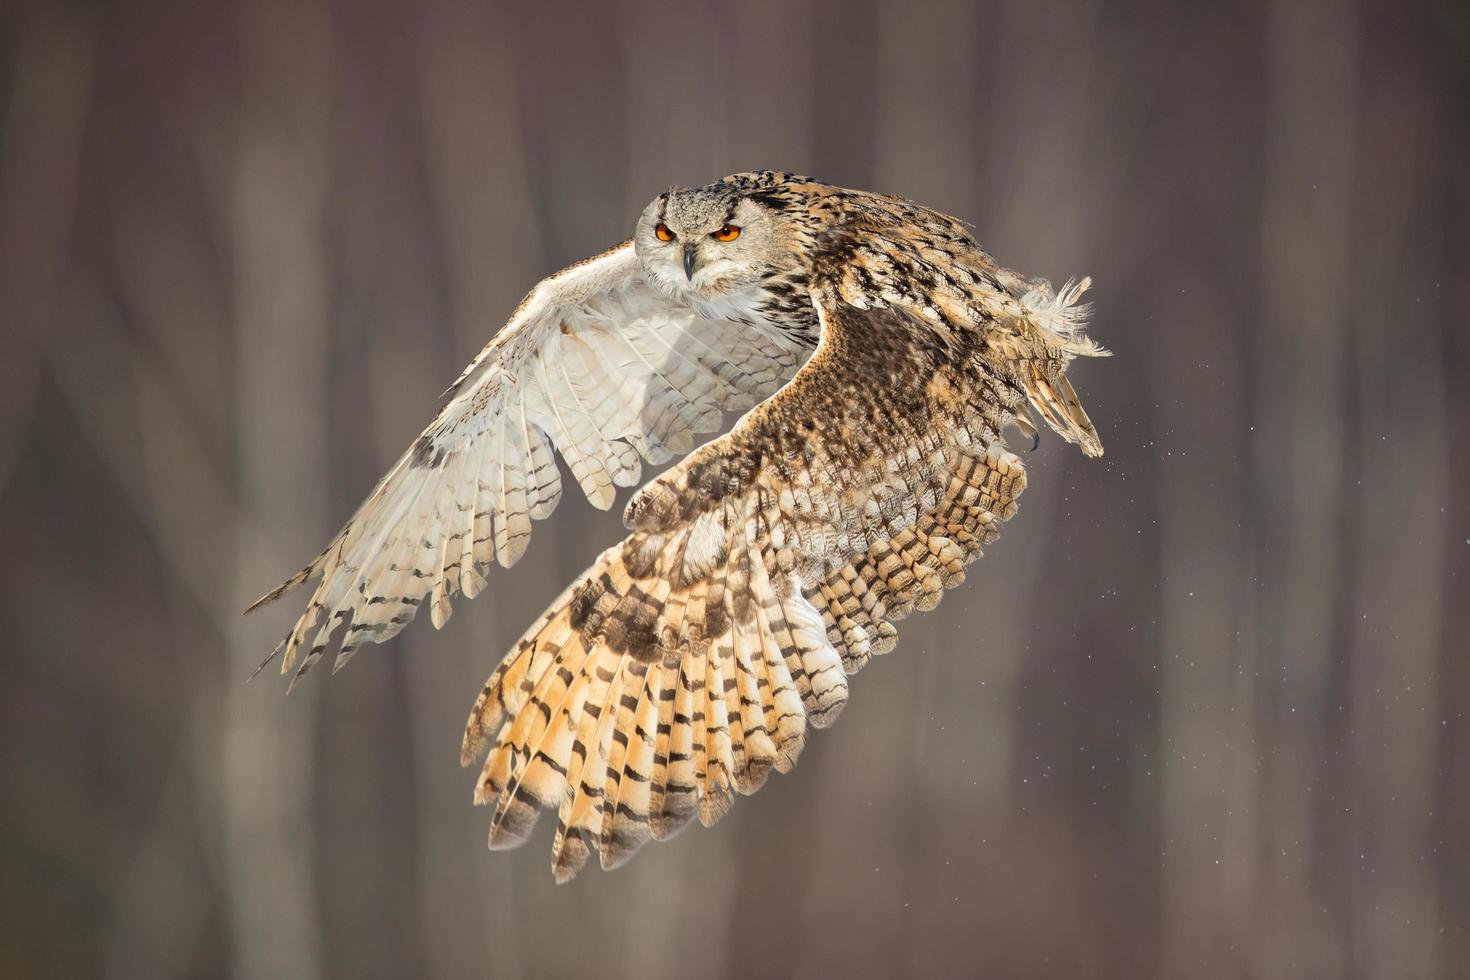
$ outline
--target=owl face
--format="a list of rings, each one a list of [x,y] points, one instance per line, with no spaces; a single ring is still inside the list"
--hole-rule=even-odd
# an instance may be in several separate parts
[[[775,266],[779,254],[778,213],[726,185],[717,184],[695,189],[672,189],[651,202],[640,217],[634,241],[636,252],[650,281],[666,294],[676,298],[709,300],[757,282]]]

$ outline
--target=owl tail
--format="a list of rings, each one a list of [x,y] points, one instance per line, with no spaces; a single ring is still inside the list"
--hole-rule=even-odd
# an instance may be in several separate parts
[[[1050,427],[1067,441],[1078,444],[1086,455],[1096,457],[1104,453],[1100,439],[1075,390],[1065,374],[1067,365],[1074,356],[1108,356],[1109,352],[1088,338],[1084,331],[1092,306],[1079,300],[1091,284],[1089,278],[1070,281],[1055,293],[1045,280],[1037,280],[1021,299],[1026,320],[1040,331],[1048,357],[1026,361],[1023,373],[1028,400]]]
[[[1103,448],[1096,430],[1081,403],[1078,395],[1062,369],[1048,371],[1040,363],[1027,364],[1028,376],[1025,387],[1030,402],[1051,428],[1069,442],[1077,444],[1088,457],[1100,457],[1103,453]]]

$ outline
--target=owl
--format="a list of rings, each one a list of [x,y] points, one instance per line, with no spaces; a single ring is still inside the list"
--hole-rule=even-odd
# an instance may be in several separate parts
[[[448,619],[456,592],[470,599],[486,587],[492,564],[513,565],[527,549],[534,521],[552,515],[564,488],[556,454],[592,504],[603,510],[650,465],[683,458],[633,494],[623,515],[629,536],[603,553],[534,623],[477,694],[465,729],[461,763],[482,761],[473,800],[493,808],[488,843],[497,850],[523,843],[543,809],[557,812],[551,864],[558,882],[578,874],[594,851],[605,869],[620,865],[648,840],[668,838],[695,818],[707,826],[799,758],[809,730],[831,725],[848,699],[848,677],[896,645],[895,621],[935,606],[1015,512],[1026,474],[1004,439],[1010,427],[1037,445],[1032,413],[1091,457],[1103,448],[1065,372],[1073,357],[1107,353],[1084,336],[1086,279],[1058,290],[998,266],[957,219],[898,198],[838,187],[792,174],[760,171],[661,194],[641,213],[633,239],[544,279],[447,391],[442,409],[322,552],[252,609],[316,579],[306,610],[272,655],[295,682],[335,644],[335,671],[365,643],[387,641],[426,607],[436,628]],[[726,412],[743,412],[731,430],[696,447],[700,437],[721,429]]]

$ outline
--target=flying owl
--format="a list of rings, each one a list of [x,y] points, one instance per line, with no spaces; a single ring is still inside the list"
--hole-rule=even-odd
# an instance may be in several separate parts
[[[251,609],[317,578],[305,612],[274,652],[295,682],[336,643],[336,670],[365,643],[390,639],[426,605],[436,628],[449,619],[452,595],[480,593],[493,561],[509,567],[526,551],[534,520],[550,516],[563,493],[556,452],[591,503],[606,510],[642,466],[685,457],[634,494],[623,515],[630,536],[608,550],[549,607],[495,670],[473,704],[460,753],[465,766],[484,756],[473,800],[494,808],[488,843],[497,850],[524,842],[543,808],[557,810],[552,866],[558,882],[572,878],[596,850],[605,869],[621,864],[649,839],[667,839],[696,817],[707,826],[799,757],[809,729],[831,725],[848,699],[848,676],[896,644],[895,620],[934,607],[1014,512],[1026,475],[1002,435],[1012,425],[1036,445],[1031,410],[1090,457],[1103,448],[1065,372],[1073,356],[1107,353],[1084,336],[1086,279],[1058,291],[998,266],[957,219],[898,198],[841,188],[797,175],[760,171],[661,194],[642,212],[633,239],[544,279],[448,390],[441,411],[319,555]],[[695,447],[732,410],[745,412],[729,432]]]

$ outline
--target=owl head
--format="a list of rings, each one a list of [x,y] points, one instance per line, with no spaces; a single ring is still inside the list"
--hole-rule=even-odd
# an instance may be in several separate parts
[[[650,282],[664,293],[678,299],[712,301],[722,295],[758,282],[774,271],[790,267],[791,229],[786,210],[750,182],[729,178],[700,188],[672,188],[653,200],[640,216],[634,240],[635,250]]]

